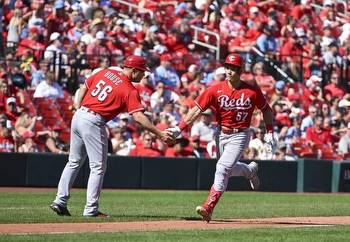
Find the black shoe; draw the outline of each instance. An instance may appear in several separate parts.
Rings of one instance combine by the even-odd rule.
[[[70,212],[68,211],[67,207],[64,207],[55,203],[52,203],[50,206],[50,207],[53,211],[57,213],[57,215],[62,216],[71,216]]]
[[[89,215],[83,215],[86,217],[95,217],[104,218],[108,218],[111,217],[107,214],[103,213],[99,211],[95,214]]]

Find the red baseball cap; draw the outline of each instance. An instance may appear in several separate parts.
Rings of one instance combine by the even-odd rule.
[[[168,53],[164,54],[163,53],[160,57],[160,60],[163,61],[170,61],[172,58],[172,56]]]
[[[126,67],[135,68],[144,71],[150,71],[146,64],[146,60],[143,57],[134,55],[129,55],[124,61],[123,65]]]
[[[235,53],[231,53],[226,57],[225,64],[227,64],[232,65],[240,67],[242,67],[243,63],[243,59],[242,58],[239,54]]]
[[[39,34],[39,29],[35,27],[31,27],[30,29],[29,27],[29,31],[30,33]]]

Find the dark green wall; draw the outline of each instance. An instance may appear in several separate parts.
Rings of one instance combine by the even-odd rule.
[[[104,188],[158,189],[208,190],[213,182],[216,165],[216,159],[199,159],[132,157],[109,156],[104,182]],[[260,191],[291,192],[335,192],[339,191],[346,192],[350,191],[350,162],[307,160],[293,161],[259,161],[259,176],[261,180],[261,186]],[[36,154],[30,153],[26,154],[0,153],[0,160],[2,164],[0,172],[0,186],[56,187],[68,157],[67,155],[57,155],[45,153]],[[251,190],[248,180],[242,177],[234,177],[229,180],[228,190],[241,191],[247,191]],[[82,167],[73,187],[85,188],[89,175],[88,160]]]

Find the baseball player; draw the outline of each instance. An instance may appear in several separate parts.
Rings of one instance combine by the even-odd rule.
[[[71,188],[77,175],[87,156],[89,157],[90,174],[87,186],[87,200],[83,216],[100,217],[107,217],[109,215],[99,212],[99,199],[107,162],[107,141],[106,122],[107,122],[122,112],[127,112],[132,115],[134,119],[144,127],[159,137],[165,142],[173,142],[174,140],[169,131],[161,131],[155,127],[143,113],[143,108],[139,94],[131,82],[140,82],[144,75],[144,71],[148,71],[145,58],[133,55],[125,58],[123,70],[119,71],[114,68],[109,68],[101,70],[87,78],[84,85],[80,86],[79,96],[77,102],[78,109],[73,116],[71,127],[71,137],[69,159],[62,173],[58,186],[58,191],[55,199],[50,207],[54,211],[59,215],[63,215],[70,216],[67,206]]]
[[[257,174],[258,164],[252,161],[249,165],[239,162],[239,160],[250,139],[250,134],[249,129],[253,112],[256,106],[262,111],[267,132],[265,141],[269,144],[271,149],[275,149],[276,143],[273,133],[273,112],[262,93],[259,87],[255,84],[248,84],[240,79],[243,65],[243,60],[239,54],[231,53],[226,58],[224,65],[227,78],[223,81],[210,87],[203,92],[195,101],[196,106],[191,109],[180,124],[176,127],[167,129],[177,136],[200,116],[208,107],[216,109],[216,119],[221,127],[221,131],[219,135],[219,147],[221,155],[217,163],[214,182],[211,188],[207,199],[203,205],[196,207],[196,211],[205,221],[210,222],[214,208],[225,190],[227,186],[229,177],[234,176],[243,176],[249,179],[252,189],[255,190],[259,188],[260,182]]]

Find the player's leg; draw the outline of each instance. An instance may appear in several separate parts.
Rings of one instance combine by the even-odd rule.
[[[88,127],[89,132],[85,132],[83,137],[86,147],[87,153],[89,158],[90,174],[87,186],[87,202],[83,214],[85,216],[92,216],[97,215],[99,206],[99,199],[107,164],[108,145],[107,144],[108,139],[106,129],[105,122],[99,116],[95,116],[95,120],[89,128]]]
[[[253,190],[257,190],[258,189],[260,185],[260,181],[257,173],[258,171],[258,165],[257,163],[253,161],[248,164],[247,164],[237,161],[234,165],[231,172],[230,177],[237,176],[243,176],[250,180],[250,184]],[[250,138],[249,136],[246,140],[246,144],[245,145],[244,150],[249,146]]]
[[[237,163],[241,156],[246,146],[247,141],[249,138],[249,131],[241,132],[229,135],[223,134],[220,137],[220,142],[223,148],[222,154],[217,163],[215,177],[213,186],[215,190],[223,192],[225,191],[228,183],[229,178],[231,175],[233,168],[235,168]],[[241,169],[241,165],[238,165],[237,167]]]
[[[75,180],[80,168],[83,164],[86,158],[86,152],[83,141],[78,129],[78,125],[80,118],[79,110],[74,115],[72,120],[71,129],[70,147],[69,158],[67,163],[62,173],[58,186],[58,191],[54,203],[64,207],[66,207],[70,194],[70,190]]]
[[[196,208],[197,212],[208,222],[210,221],[212,213],[222,194],[226,189],[230,175],[235,164],[241,156],[245,146],[246,140],[248,137],[248,131],[229,135],[223,134],[220,135],[220,150],[222,150],[221,156],[217,163],[216,168],[214,183],[204,204]]]

